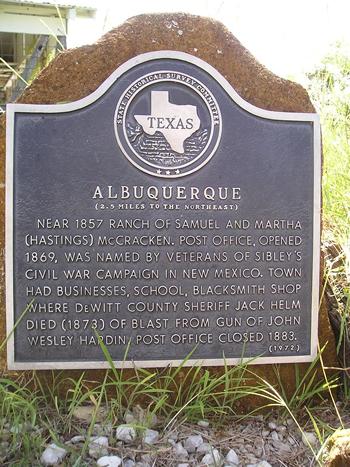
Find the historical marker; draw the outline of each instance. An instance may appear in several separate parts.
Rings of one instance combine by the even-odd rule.
[[[198,362],[208,365],[234,364],[242,358],[255,358],[254,363],[299,362],[313,360],[317,350],[320,207],[320,133],[318,115],[307,113],[280,113],[260,109],[243,100],[217,70],[202,60],[181,52],[160,51],[143,54],[119,67],[94,93],[79,101],[56,105],[7,105],[7,326],[9,334],[26,308],[26,313],[9,339],[8,364],[11,369],[45,368],[98,368],[107,366],[96,335],[101,337],[117,366],[121,366],[129,341],[130,349],[124,366],[162,366],[179,363],[195,348],[188,365]]]

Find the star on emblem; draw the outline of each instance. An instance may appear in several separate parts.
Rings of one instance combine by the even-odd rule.
[[[161,170],[159,168],[157,171],[157,174],[161,174]]]
[[[171,172],[168,170],[166,171],[166,175],[170,175]]]
[[[180,170],[178,169],[174,172],[177,174],[181,173],[180,172]]]

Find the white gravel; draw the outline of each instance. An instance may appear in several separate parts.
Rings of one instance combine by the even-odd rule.
[[[129,443],[133,442],[136,438],[137,435],[135,430],[132,426],[126,425],[121,425],[117,427],[116,434],[116,438],[121,441],[124,441],[125,443]]]
[[[211,452],[207,454],[202,458],[201,463],[209,467],[220,467],[223,463],[223,459],[220,453],[217,449],[213,449],[212,452]]]
[[[198,447],[204,443],[203,439],[201,435],[191,435],[185,440],[184,444],[184,448],[190,453],[191,453],[195,452]]]
[[[122,463],[122,459],[118,456],[103,456],[97,460],[97,466],[100,467],[119,467],[121,464]]]
[[[180,442],[175,445],[174,450],[176,457],[179,460],[184,460],[188,458],[188,452],[183,446],[181,442]]]
[[[128,459],[128,458],[123,460],[123,467],[134,467],[136,465],[134,461],[132,459]]]
[[[85,441],[85,436],[79,435],[75,435],[77,436],[73,436],[70,440],[70,443],[73,444],[77,444]]]
[[[211,452],[213,449],[213,447],[208,443],[205,442],[199,446],[196,451],[199,454],[205,454]]]
[[[239,465],[239,458],[235,450],[231,448],[227,454],[225,459],[228,464],[235,465]]]
[[[67,451],[63,448],[60,447],[53,443],[52,443],[45,449],[41,457],[41,463],[45,466],[53,466],[58,464],[64,459],[67,454]]]
[[[282,464],[287,467],[303,467],[310,466],[312,454],[306,440],[313,446],[317,447],[318,440],[311,427],[302,434],[294,423],[274,418],[270,420],[257,416],[238,422],[234,420],[218,428],[211,421],[209,426],[197,422],[192,424],[184,422],[170,427],[168,432],[160,419],[157,424],[158,430],[149,428],[150,425],[142,425],[138,418],[147,419],[146,413],[139,408],[124,415],[123,420],[134,420],[140,427],[140,435],[133,425],[122,423],[116,426],[102,421],[93,430],[94,436],[89,440],[88,449],[83,459],[84,465],[97,465],[97,467],[151,467],[159,465],[185,467],[269,467]],[[61,443],[67,446],[67,450],[52,443],[43,450],[40,465],[45,466],[73,465],[87,437],[87,426],[83,420],[77,433],[66,440],[61,433],[56,434]],[[0,446],[0,464],[5,459],[8,443],[5,437]],[[11,426],[3,428],[10,434]],[[83,414],[87,415],[88,410]]]
[[[155,430],[150,429],[146,429],[146,430],[143,435],[143,437],[142,439],[144,444],[152,445],[158,441],[159,437],[159,432]]]
[[[203,428],[208,428],[210,424],[209,421],[205,420],[201,420],[197,422],[197,425]]]

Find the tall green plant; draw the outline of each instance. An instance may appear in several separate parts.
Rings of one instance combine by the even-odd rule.
[[[313,72],[308,75],[309,82],[308,91],[317,109],[321,116],[323,141],[323,213],[326,224],[326,235],[331,236],[336,242],[340,243],[346,252],[349,248],[350,230],[349,226],[350,214],[350,103],[350,48],[342,44],[338,44],[325,56],[321,63]]]

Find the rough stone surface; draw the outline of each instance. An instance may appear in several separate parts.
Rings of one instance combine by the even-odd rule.
[[[344,430],[340,430],[334,433],[330,439],[328,443],[327,447],[329,451],[325,465],[328,467],[341,467],[345,466],[350,465],[350,429],[346,429]]]
[[[141,15],[130,19],[104,36],[95,44],[69,50],[60,54],[37,78],[18,100],[22,103],[48,104],[73,101],[89,95],[121,64],[138,54],[159,50],[176,50],[189,53],[206,61],[218,70],[244,99],[254,105],[269,110],[295,112],[315,112],[306,91],[299,85],[276,76],[259,63],[222,24],[211,19],[182,14]],[[5,309],[4,290],[4,260],[3,249],[4,245],[5,169],[5,117],[0,117],[0,210],[2,218],[0,224],[1,253],[0,278],[0,308],[3,314]],[[320,346],[328,345],[323,357],[325,367],[337,366],[334,338],[329,322],[327,305],[324,300],[320,308],[319,330]],[[295,384],[295,365],[284,364],[279,366],[281,379],[287,388],[291,393]],[[254,368],[255,372],[274,384],[276,380],[272,366],[260,365]],[[5,318],[0,320],[0,342],[5,339]],[[236,408],[245,411],[248,405],[256,407],[257,400],[253,399]],[[104,373],[97,370],[85,373],[93,378],[103,378]],[[78,377],[82,371],[67,371],[62,374]],[[2,368],[6,367],[6,356],[2,354],[0,363]],[[211,368],[211,371],[219,372],[223,369]],[[185,370],[180,373],[179,378],[184,378]],[[307,364],[300,366],[307,368]]]
[[[42,455],[40,460],[43,465],[48,466],[52,466],[57,465],[63,460],[67,453],[65,449],[60,447],[53,443],[52,443],[45,449]]]
[[[220,23],[211,19],[185,14],[161,14],[157,15],[141,15],[130,19],[104,36],[95,44],[64,52],[42,72],[38,78],[19,101],[30,103],[53,103],[79,99],[93,92],[118,66],[136,55],[157,50],[179,50],[199,57],[213,65],[233,86],[240,95],[253,104],[264,109],[297,112],[314,112],[313,107],[305,90],[299,85],[275,76],[255,59],[229,31]],[[178,34],[179,29],[184,34]]]

